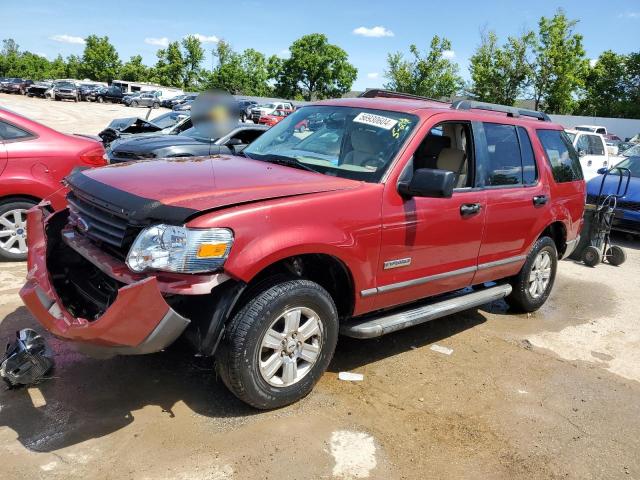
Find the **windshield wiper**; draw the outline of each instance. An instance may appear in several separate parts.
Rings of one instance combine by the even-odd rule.
[[[305,170],[313,172],[318,173],[318,171],[311,167],[299,161],[297,158],[274,154],[268,154],[258,155],[254,154],[254,156],[248,158],[254,158],[259,160],[277,164]]]

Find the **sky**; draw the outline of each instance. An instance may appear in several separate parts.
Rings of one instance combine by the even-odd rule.
[[[82,54],[83,38],[91,34],[107,35],[124,61],[138,53],[149,66],[155,63],[155,52],[169,41],[178,40],[189,34],[199,35],[208,53],[205,64],[208,69],[213,61],[211,50],[219,39],[227,40],[237,51],[252,47],[268,55],[287,56],[288,45],[304,34],[319,32],[326,34],[330,42],[338,45],[348,52],[350,61],[359,69],[353,90],[363,90],[368,87],[381,87],[385,82],[386,57],[389,52],[407,51],[410,44],[414,44],[426,51],[433,35],[443,36],[452,41],[452,50],[446,54],[459,64],[463,78],[468,79],[468,61],[479,43],[481,29],[494,30],[501,40],[529,29],[535,29],[540,16],[552,16],[559,7],[565,10],[569,18],[579,20],[576,30],[584,36],[584,45],[590,59],[609,49],[622,53],[640,50],[640,1],[610,0],[606,2],[589,0],[565,1],[531,0],[527,1],[463,0],[448,2],[393,0],[316,0],[311,2],[276,0],[236,0],[232,1],[120,0],[56,0],[20,2],[0,0],[0,38],[13,38],[22,48],[52,59],[59,55]]]

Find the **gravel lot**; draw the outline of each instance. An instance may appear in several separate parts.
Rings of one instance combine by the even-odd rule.
[[[640,242],[617,236],[616,241],[626,247],[629,259],[621,268],[603,264],[594,269],[569,261],[561,262],[553,294],[543,309],[532,315],[509,315],[503,301],[368,342],[341,338],[333,363],[310,397],[292,406],[273,412],[254,412],[227,392],[208,362],[173,351],[148,356],[96,361],[74,352],[68,345],[51,338],[56,355],[56,368],[50,379],[33,388],[0,392],[0,459],[2,478],[183,479],[308,479],[325,478],[422,479],[426,478],[513,479],[569,479],[640,478],[640,255]],[[113,118],[131,115],[133,109],[110,105],[62,103],[0,94],[0,104],[64,131],[95,134]],[[17,295],[25,274],[24,263],[0,263],[0,339],[10,338],[18,328],[37,326]],[[365,374],[363,382],[345,382],[337,379],[340,370]],[[452,349],[450,356],[431,349],[434,345]]]

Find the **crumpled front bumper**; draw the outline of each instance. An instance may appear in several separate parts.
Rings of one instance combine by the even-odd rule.
[[[171,308],[164,299],[158,287],[158,280],[153,276],[124,286],[118,290],[117,297],[100,317],[92,321],[75,317],[67,311],[52,285],[47,266],[47,239],[45,231],[47,214],[42,205],[33,208],[28,212],[27,223],[29,243],[27,282],[21,290],[20,295],[25,304],[37,320],[49,331],[58,337],[76,342],[77,349],[94,356],[110,356],[120,354],[144,354],[160,351],[175,341],[183,332],[190,322]]]

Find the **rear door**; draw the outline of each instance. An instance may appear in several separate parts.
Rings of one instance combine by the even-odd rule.
[[[531,134],[525,127],[506,124],[484,122],[482,126],[484,133],[481,137],[478,158],[483,167],[484,184],[487,195],[485,225],[478,261],[478,269],[473,284],[500,279],[518,273],[532,243],[543,228],[547,212],[550,206],[548,185],[540,181],[540,169],[536,161],[531,141]]]

